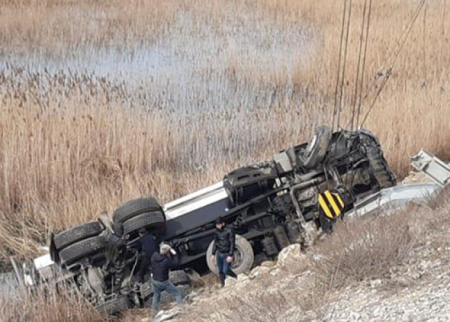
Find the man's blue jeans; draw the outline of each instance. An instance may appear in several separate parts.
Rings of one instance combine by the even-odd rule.
[[[152,281],[154,290],[152,306],[152,310],[155,311],[157,310],[159,306],[161,293],[165,290],[173,296],[179,306],[182,302],[182,297],[179,291],[176,287],[172,282],[168,280],[163,282],[162,282],[154,280]]]
[[[222,273],[226,275],[228,272],[230,268],[230,264],[227,261],[227,257],[230,255],[225,253],[216,252],[216,260],[219,273],[219,274]]]
[[[221,284],[223,287],[225,284],[225,280],[227,275],[228,275],[234,278],[237,278],[237,275],[231,270],[230,263],[227,262],[227,257],[231,255],[224,253],[216,252],[215,257],[216,255],[216,261],[219,273]]]

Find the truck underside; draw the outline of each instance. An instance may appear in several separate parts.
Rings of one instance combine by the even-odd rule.
[[[254,264],[255,255],[274,257],[283,248],[292,243],[306,243],[308,229],[322,230],[330,233],[335,222],[360,199],[382,189],[396,185],[396,179],[385,159],[379,143],[373,134],[365,130],[331,132],[329,128],[321,126],[311,141],[279,152],[271,160],[237,169],[225,175],[223,181],[162,206],[153,198],[140,198],[126,202],[114,211],[112,218],[104,215],[98,221],[81,225],[51,237],[50,254],[59,271],[70,272],[71,280],[94,305],[112,313],[104,307],[141,306],[148,302],[152,295],[151,282],[140,284],[135,281],[134,276],[140,261],[139,253],[131,251],[114,253],[113,239],[127,236],[130,243],[138,237],[137,231],[143,227],[152,232],[162,241],[170,244],[180,255],[179,269],[207,267],[214,272],[217,267],[209,260],[211,251],[216,218],[223,217],[237,235],[233,268],[237,274],[250,270]],[[188,285],[188,280],[182,273],[175,273],[174,279],[179,284]]]
[[[326,225],[332,225],[333,221],[320,215],[320,206],[318,202],[318,194],[325,191],[337,191],[343,199],[346,209],[350,209],[355,201],[368,195],[396,184],[396,178],[389,168],[377,140],[371,133],[362,130],[357,132],[339,132],[329,135],[326,128],[320,128],[316,136],[309,145],[304,144],[282,151],[271,160],[263,163],[237,169],[225,176],[224,181],[165,205],[167,221],[163,239],[173,244],[183,254],[181,264],[185,265],[199,258],[204,258],[204,254],[211,242],[214,231],[214,220],[221,215],[228,223],[233,225],[234,231],[250,242],[256,254],[262,252],[269,257],[276,255],[278,251],[292,242],[301,242],[304,225],[310,223],[319,229]]]

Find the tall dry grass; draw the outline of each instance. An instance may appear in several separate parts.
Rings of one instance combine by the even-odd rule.
[[[95,322],[108,321],[107,317],[103,316],[87,303],[83,297],[69,288],[61,287],[57,290],[53,287],[46,287],[42,286],[33,290],[33,292],[25,290],[22,291],[18,290],[8,296],[0,293],[0,316],[1,320],[6,322],[25,321],[48,322],[59,322],[66,321],[81,322],[88,321]]]
[[[50,231],[57,231],[94,218],[104,210],[111,211],[125,200],[141,195],[154,195],[162,202],[219,180],[228,171],[240,163],[244,164],[268,157],[289,141],[296,142],[295,138],[305,135],[300,123],[285,127],[273,127],[271,122],[286,123],[299,111],[277,110],[206,111],[200,115],[181,115],[176,111],[129,107],[127,93],[108,81],[89,75],[30,75],[16,69],[8,70],[0,75],[3,99],[7,102],[0,112],[0,150],[2,181],[0,188],[0,204],[1,238],[5,246],[0,255],[4,257],[11,253],[33,254],[39,251],[38,244],[30,241],[43,241]],[[255,124],[247,123],[248,119],[255,120]]]
[[[111,210],[125,200],[141,195],[156,195],[162,203],[218,180],[235,167],[268,158],[278,150],[307,140],[315,126],[331,121],[337,65],[342,3],[328,0],[310,1],[223,1],[103,1],[25,0],[17,1],[1,0],[0,5],[0,226],[1,259],[12,254],[24,257],[36,254],[49,231],[57,231],[94,218],[102,211]],[[415,26],[392,77],[365,125],[379,136],[393,168],[402,176],[408,171],[408,157],[422,147],[449,158],[449,61],[448,27],[438,2],[429,2],[426,13]],[[82,62],[86,56],[126,53],[131,61],[141,49],[162,46],[170,53],[188,63],[188,72],[183,71],[183,64],[174,75],[171,68],[159,70],[152,78],[140,80],[139,86],[130,86],[127,81],[78,69],[46,70],[22,65],[23,61],[34,64],[37,56],[64,64],[72,59]],[[389,51],[394,45],[415,8],[416,1],[381,0],[374,3],[365,81],[367,91],[372,76],[388,63]],[[351,100],[357,57],[361,2],[355,2],[345,90],[347,103]],[[350,118],[348,104],[343,113],[343,124]],[[291,52],[292,47],[299,51],[297,57]]]

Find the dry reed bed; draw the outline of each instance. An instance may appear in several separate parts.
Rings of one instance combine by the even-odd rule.
[[[220,1],[159,2],[135,1],[131,3],[84,1],[75,3],[67,1],[5,1],[0,1],[0,42],[4,58],[20,54],[25,58],[37,52],[54,57],[82,56],[93,50],[125,50],[132,53],[134,48],[156,44],[171,38],[179,14],[195,16],[199,27],[191,30],[193,38],[202,36],[201,27],[207,22],[217,38],[234,38],[233,30],[226,28],[230,24],[249,29],[248,16],[260,36],[259,53],[270,49],[273,39],[263,36],[272,28],[291,30],[300,26],[314,29],[315,41],[314,55],[306,60],[300,55],[290,68],[270,69],[266,60],[230,52],[228,63],[224,66],[209,60],[199,64],[194,76],[208,82],[224,82],[229,89],[224,92],[203,92],[188,106],[179,107],[184,97],[161,96],[156,102],[150,98],[161,89],[150,81],[144,81],[140,89],[131,89],[124,83],[82,72],[32,72],[14,66],[6,67],[0,73],[0,241],[3,245],[0,258],[12,254],[27,256],[34,254],[49,231],[57,231],[96,217],[99,212],[112,209],[126,199],[142,195],[154,194],[163,202],[218,180],[235,167],[268,158],[278,150],[305,140],[317,124],[330,121],[333,102],[340,27],[340,3],[331,1],[252,1],[238,2]],[[436,3],[429,3],[425,20],[415,26],[395,72],[366,125],[380,137],[390,162],[401,176],[408,171],[408,157],[423,146],[443,157],[449,157],[449,83],[448,68],[450,61],[447,26],[442,24],[442,11]],[[374,4],[366,81],[387,62],[390,51],[413,11],[415,3],[405,0],[398,2],[383,0]],[[349,103],[357,58],[358,20],[352,26],[348,71],[346,94]],[[225,94],[222,100],[234,103],[225,107],[208,104],[208,98]],[[346,107],[343,124],[347,122],[350,108]],[[361,11],[360,4],[353,10],[356,18]],[[189,54],[195,58],[194,48]]]
[[[32,254],[38,251],[38,244],[29,241],[43,241],[50,230],[58,231],[74,224],[93,219],[103,210],[111,210],[125,200],[142,195],[155,195],[163,202],[221,179],[224,174],[239,164],[244,164],[267,158],[289,142],[298,142],[298,137],[305,136],[305,132],[300,123],[284,127],[272,127],[272,122],[279,124],[287,123],[298,111],[274,110],[209,111],[200,115],[180,115],[175,111],[148,110],[128,107],[126,94],[106,81],[81,75],[69,79],[63,75],[42,81],[43,75],[36,81],[34,76],[14,70],[11,78],[0,74],[4,92],[0,91],[6,106],[0,110],[0,153],[2,181],[0,188],[0,216],[2,233],[0,238],[5,246],[0,254],[4,257],[9,253]]]
[[[88,53],[125,52],[131,56],[141,48],[167,42],[174,52],[179,50],[181,40],[175,36],[186,16],[196,17],[187,37],[209,40],[204,34],[206,26],[224,47],[220,63],[194,49],[186,51],[195,66],[193,78],[227,87],[225,91],[201,90],[190,95],[197,98],[187,103],[175,93],[161,95],[161,85],[145,80],[139,90],[127,88],[127,84],[87,73],[33,72],[1,64],[0,77],[0,227],[1,259],[13,254],[22,257],[35,256],[49,231],[57,231],[94,218],[103,210],[110,211],[124,200],[141,195],[155,195],[163,202],[216,181],[234,167],[266,159],[278,150],[305,140],[317,124],[330,121],[334,94],[342,3],[334,1],[255,0],[241,1],[133,1],[0,0],[0,52],[3,63],[19,56],[26,60],[34,55],[42,55],[52,59],[82,58]],[[449,28],[438,1],[429,3],[426,13],[419,18],[391,79],[367,122],[366,126],[380,137],[390,163],[401,176],[408,171],[408,157],[423,146],[445,158],[450,157],[449,65],[450,61]],[[365,84],[383,67],[387,67],[389,54],[416,5],[414,1],[381,0],[374,3]],[[20,315],[43,321],[80,320],[101,320],[99,316],[78,299],[68,304],[51,295],[47,303],[41,297],[27,297],[0,303],[0,318],[13,321]],[[261,55],[274,47],[273,29],[282,30],[276,37],[289,37],[303,28],[313,29],[314,43],[306,59],[303,50],[296,59],[273,55]],[[267,316],[277,316],[295,300],[303,300],[280,293],[276,304],[264,294],[248,303],[237,300],[230,304],[236,310],[232,318],[242,318],[247,304],[257,308],[259,316],[268,308]],[[336,287],[382,273],[367,266],[356,266],[360,271],[340,270],[338,276],[331,270],[335,265],[323,265],[323,276],[339,277]],[[355,20],[352,26],[346,92],[347,105],[351,100],[356,65],[360,21]],[[380,243],[380,249],[392,245],[410,247],[409,231],[401,223],[395,227],[396,237],[389,237],[390,225],[378,235],[393,243]],[[228,40],[249,29],[255,29],[244,37],[257,37],[257,50],[230,50]],[[315,281],[322,286],[312,299],[317,302],[330,287],[330,280]],[[362,6],[359,1],[354,10],[354,17],[360,17]],[[230,104],[220,105],[210,97],[219,97]],[[395,250],[384,260],[398,259]],[[354,268],[354,257],[346,259]],[[343,123],[349,119],[347,106]],[[291,62],[276,62],[277,58]]]
[[[34,292],[22,291],[18,291],[14,294],[7,297],[0,297],[0,320],[6,322],[25,321],[48,322],[84,322],[86,321],[95,322],[108,321],[105,317],[100,314],[83,299],[80,294],[76,293],[73,289],[61,287],[57,290],[53,287],[38,287]]]

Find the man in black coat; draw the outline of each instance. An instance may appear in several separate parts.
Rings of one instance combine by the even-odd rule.
[[[232,262],[235,248],[235,235],[231,228],[226,227],[226,224],[222,217],[216,220],[216,230],[214,236],[214,241],[211,259],[213,262],[216,261],[219,273],[220,280],[221,282],[221,286],[224,287],[225,283],[226,276],[228,275],[234,278],[237,278],[237,275],[232,271],[230,266]]]
[[[156,243],[155,236],[147,231],[144,227],[139,230],[139,234],[140,238],[136,242],[135,246],[137,246],[141,254],[141,262],[137,276],[137,281],[143,283],[146,272],[150,269],[152,255],[156,252]]]
[[[182,302],[182,298],[181,294],[177,288],[169,279],[169,271],[177,265],[177,260],[171,258],[171,254],[175,256],[176,252],[167,244],[162,244],[160,247],[160,251],[154,253],[151,259],[151,263],[153,276],[153,282],[152,280],[154,290],[152,306],[152,314],[155,314],[158,308],[160,300],[161,293],[165,290],[171,294],[175,299],[179,306]]]

